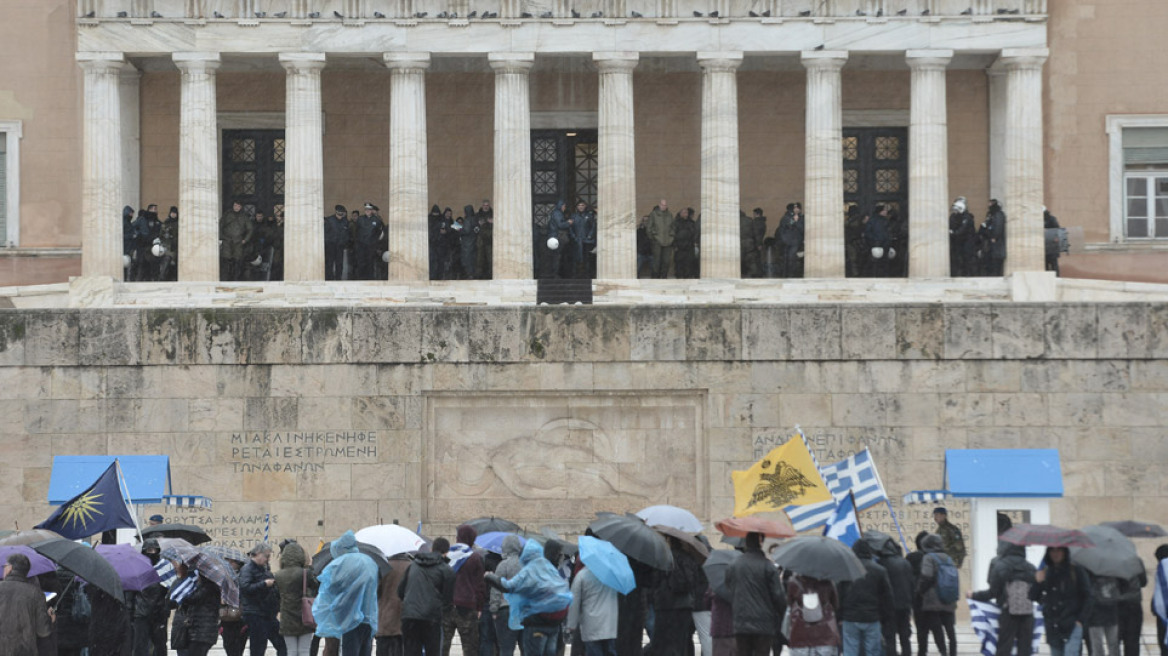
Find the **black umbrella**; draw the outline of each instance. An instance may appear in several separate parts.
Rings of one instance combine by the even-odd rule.
[[[1096,525],[1084,527],[1082,531],[1095,543],[1093,547],[1074,547],[1070,549],[1072,562],[1082,566],[1096,576],[1109,576],[1125,579],[1133,578],[1145,573],[1145,567],[1132,541],[1114,528]]]
[[[736,550],[719,549],[711,551],[702,567],[711,589],[720,597],[725,600],[730,601],[729,595],[724,585],[726,572],[729,566],[743,554]]]
[[[380,549],[373,545],[362,542],[356,542],[359,552],[368,556],[374,560],[378,567],[379,573],[379,577],[383,577],[390,572],[392,568]],[[316,554],[312,556],[312,565],[315,575],[319,577],[325,568],[333,559],[330,549],[331,543],[327,543],[325,547]]]
[[[519,525],[511,521],[496,517],[482,517],[466,521],[462,524],[473,528],[478,535],[490,532],[518,533],[521,529]]]
[[[107,560],[87,545],[61,538],[30,544],[32,549],[54,562],[60,567],[71,572],[88,583],[107,593],[121,604],[125,603],[123,586],[119,574]]]
[[[197,526],[181,524],[160,524],[144,528],[141,532],[143,539],[164,537],[169,538],[181,538],[193,545],[197,545],[209,542],[213,539],[201,528]]]
[[[662,535],[634,516],[606,515],[594,521],[588,528],[594,535],[611,543],[627,556],[656,569],[668,571],[673,568],[673,557],[668,544]]]
[[[1168,536],[1168,532],[1164,528],[1157,524],[1130,520],[1119,521],[1103,522],[1100,525],[1110,527],[1115,529],[1124,535],[1130,537],[1163,537]]]
[[[863,564],[850,548],[837,540],[821,536],[795,537],[781,545],[774,554],[773,560],[784,569],[813,578],[835,581],[847,581],[860,579],[865,576],[866,570]]]

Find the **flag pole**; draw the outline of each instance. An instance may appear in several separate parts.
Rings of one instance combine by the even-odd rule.
[[[855,517],[857,530],[860,532],[861,537],[863,536],[863,532],[862,525],[859,518],[859,512],[854,495],[854,491],[851,489],[849,489],[848,494],[850,498],[852,505],[853,513]]]
[[[115,463],[119,485],[130,512],[131,517],[134,522],[134,527],[137,534],[139,544],[144,542],[138,519],[128,487],[120,463],[120,459],[115,458]]]
[[[884,497],[885,502],[891,516],[898,532],[905,554],[909,553],[907,542],[896,512],[891,504],[890,498],[880,476],[875,458],[871,455],[869,446],[865,445],[865,450],[869,451],[869,459],[872,464],[872,468]]]

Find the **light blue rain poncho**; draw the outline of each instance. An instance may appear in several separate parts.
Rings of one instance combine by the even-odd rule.
[[[319,577],[320,589],[313,605],[313,616],[317,623],[316,635],[338,639],[361,624],[369,624],[375,634],[377,629],[378,611],[377,591],[379,580],[378,566],[369,556],[359,553],[354,533],[350,530],[330,544],[330,549],[333,559],[325,568]]]
[[[572,596],[567,582],[553,565],[543,555],[543,547],[535,540],[528,540],[520,556],[520,561],[523,566],[516,576],[509,579],[502,579],[502,585],[507,591],[504,595],[510,607],[509,629],[522,631],[524,619],[532,615],[562,611],[571,603]]]

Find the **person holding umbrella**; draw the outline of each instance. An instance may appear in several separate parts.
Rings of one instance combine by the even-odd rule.
[[[248,552],[249,562],[245,563],[239,575],[239,585],[242,614],[250,636],[250,656],[264,656],[269,640],[276,649],[278,656],[286,656],[287,650],[285,641],[279,630],[277,615],[280,607],[280,598],[275,578],[269,567],[272,550],[271,546],[265,542],[259,542]]]
[[[787,583],[787,606],[790,612],[790,630],[788,645],[791,656],[834,656],[838,653],[841,640],[836,614],[839,603],[835,586],[829,581],[795,573]]]
[[[221,597],[221,589],[209,578],[201,575],[195,567],[190,567],[179,558],[173,562],[177,575],[169,596],[171,604],[177,608],[173,618],[170,646],[188,656],[206,656],[218,638],[219,609]]]
[[[37,656],[37,638],[48,638],[53,632],[53,619],[48,610],[44,597],[37,587],[27,580],[31,565],[28,556],[20,553],[11,553],[3,566],[3,579],[0,583],[0,618],[4,619],[0,626],[0,637],[6,653],[12,656]]]
[[[571,594],[567,582],[552,563],[559,560],[561,549],[557,541],[550,541],[546,547],[541,547],[537,540],[529,540],[525,545],[520,558],[523,567],[515,577],[503,580],[495,573],[487,573],[485,577],[488,584],[502,589],[510,606],[509,626],[513,630],[523,630],[523,656],[555,656],[561,624],[566,615],[571,601]]]
[[[1089,574],[1082,566],[1071,563],[1067,547],[1053,546],[1047,548],[1043,561],[1043,568],[1037,571],[1035,577],[1036,582],[1031,591],[1031,599],[1040,603],[1043,609],[1047,642],[1053,656],[1079,656],[1083,635],[1083,621],[1090,609],[1091,595]]]
[[[665,535],[673,556],[674,567],[670,570],[663,572],[653,592],[653,604],[655,621],[653,639],[654,650],[668,656],[687,653],[695,629],[692,615],[694,604],[692,581],[702,577],[699,563],[681,545],[676,537]]]
[[[776,618],[784,616],[786,598],[777,568],[764,554],[761,548],[763,536],[760,532],[746,533],[743,554],[726,569],[725,584],[733,609],[733,626],[738,656],[766,656],[770,651],[776,629]]]
[[[615,562],[617,567],[623,560],[623,571],[627,581],[622,592],[632,591],[633,574],[626,557],[609,544],[589,536],[582,536],[579,543],[582,567],[576,574],[571,586],[572,599],[569,609],[567,624],[569,630],[578,631],[584,646],[585,656],[616,656],[616,643],[619,610],[618,589],[606,584],[589,565],[590,561],[599,567],[605,563],[597,561]],[[616,582],[612,577],[609,582]]]

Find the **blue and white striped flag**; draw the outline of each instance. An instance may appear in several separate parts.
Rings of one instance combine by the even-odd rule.
[[[861,538],[861,533],[854,501],[850,493],[837,500],[836,510],[829,519],[825,527],[824,535],[837,540],[850,547]]]
[[[971,627],[974,631],[976,636],[981,639],[981,655],[986,656],[995,656],[997,647],[997,640],[999,633],[999,624],[1000,608],[991,603],[967,599],[970,609]],[[1034,612],[1034,624],[1031,649],[1031,654],[1037,654],[1044,634],[1044,621],[1040,608],[1035,605]]]
[[[851,492],[855,499],[855,507],[857,511],[888,500],[876,469],[870,450],[866,449],[844,460],[821,468],[821,473],[832,495],[837,498]],[[837,509],[835,500],[800,506],[787,506],[786,511],[796,531],[804,531],[824,525]]]
[[[177,574],[171,562],[165,558],[161,558],[158,563],[153,566],[161,580],[161,584],[169,589],[176,578]]]

